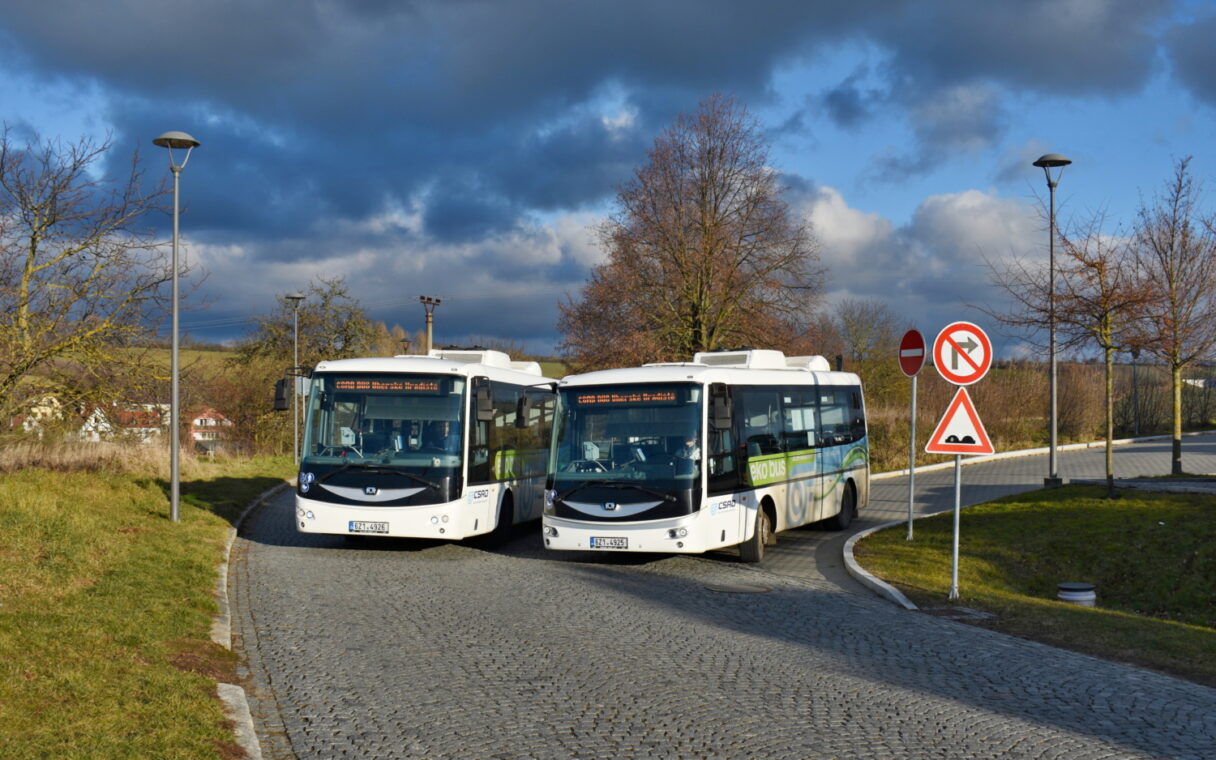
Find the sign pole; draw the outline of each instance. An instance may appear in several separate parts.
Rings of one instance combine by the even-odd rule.
[[[959,554],[961,499],[961,455],[955,454],[954,472],[954,504],[952,550],[952,579],[948,599],[953,600],[959,599],[958,582]]]
[[[911,393],[909,459],[908,521],[907,540],[912,540],[913,533],[915,463],[917,391],[917,376],[924,364],[926,355],[926,346],[923,335],[914,328],[906,332],[899,345],[898,360],[902,372],[912,380]]]
[[[912,383],[911,390],[910,429],[909,462],[908,516],[906,540],[913,541],[913,520],[914,500],[915,466],[916,432],[917,386],[917,375],[913,375],[911,379]]]

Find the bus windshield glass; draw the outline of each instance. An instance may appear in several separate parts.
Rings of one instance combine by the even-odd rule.
[[[315,465],[393,465],[420,472],[460,472],[463,448],[465,378],[460,377],[418,374],[323,373],[313,376],[304,440],[303,461]]]
[[[663,491],[692,489],[700,484],[701,451],[702,387],[694,384],[664,383],[577,387],[560,389],[559,414],[553,456],[553,486],[558,492],[591,481],[611,481]]]

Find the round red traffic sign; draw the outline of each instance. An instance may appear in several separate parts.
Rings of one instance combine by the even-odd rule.
[[[917,375],[925,362],[926,348],[924,337],[918,330],[912,329],[905,333],[899,345],[898,358],[901,370],[907,376],[912,377]]]
[[[942,377],[952,384],[961,385],[970,385],[982,379],[990,369],[992,358],[992,348],[990,340],[983,330],[972,323],[959,321],[946,326],[938,335],[934,342],[933,353],[934,364]]]

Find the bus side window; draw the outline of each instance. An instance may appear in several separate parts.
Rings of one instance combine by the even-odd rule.
[[[864,434],[864,418],[859,407],[860,393],[850,388],[838,387],[822,387],[819,393],[820,403],[819,407],[822,438],[822,445],[829,446],[846,444],[860,439]]]
[[[785,450],[792,451],[813,448],[818,445],[816,418],[816,394],[815,390],[789,389],[783,393],[785,424],[784,430]]]
[[[742,408],[741,415],[743,430],[743,442],[748,456],[758,456],[781,453],[783,449],[781,441],[782,429],[782,415],[779,402],[779,392],[774,389],[750,388],[739,393]]]

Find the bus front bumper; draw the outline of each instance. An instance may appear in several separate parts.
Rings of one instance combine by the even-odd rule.
[[[709,549],[704,530],[705,522],[696,514],[667,520],[611,523],[568,520],[545,515],[542,520],[542,536],[545,547],[552,550],[619,552],[683,553],[701,553]]]

